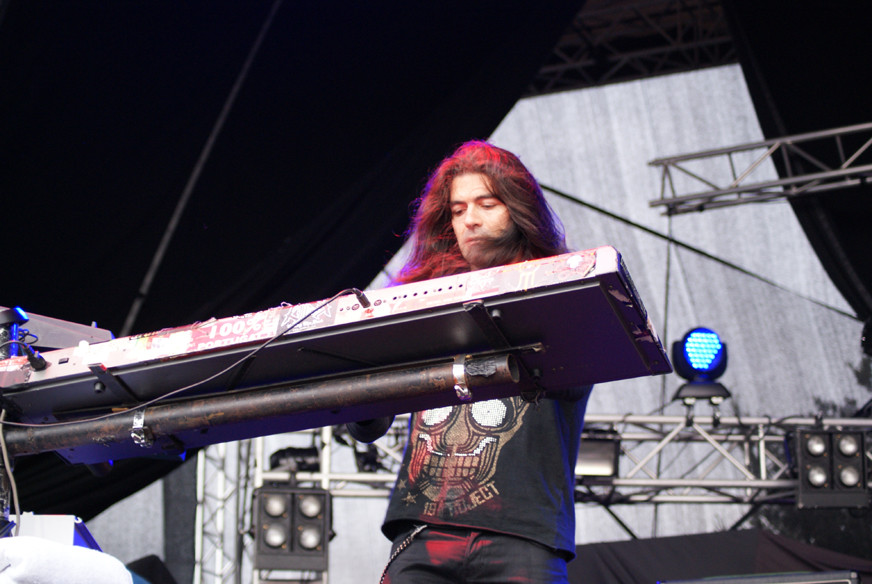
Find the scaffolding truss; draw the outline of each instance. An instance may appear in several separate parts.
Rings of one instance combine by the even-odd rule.
[[[823,131],[790,136],[697,153],[661,158],[651,161],[650,165],[659,168],[661,176],[661,198],[648,202],[651,207],[663,207],[668,216],[754,202],[766,202],[804,196],[866,184],[872,173],[872,122]],[[779,168],[780,179],[774,173],[773,164]]]
[[[685,416],[587,414],[583,441],[594,436],[610,436],[619,446],[618,463],[612,476],[576,476],[577,505],[596,504],[605,506],[651,504],[736,504],[756,508],[762,505],[793,505],[798,500],[794,440],[799,430],[872,432],[872,420],[865,418],[790,417],[781,419],[694,414],[689,408]],[[390,494],[403,453],[407,429],[407,416],[399,416],[385,436],[371,445],[356,444],[341,428],[325,428],[296,433],[320,444],[320,471],[264,468],[263,438],[232,445],[213,445],[202,452],[198,469],[198,513],[195,584],[287,581],[251,570],[251,489],[265,482],[294,482],[329,489],[334,497],[362,498],[385,498]],[[872,469],[872,440],[866,439],[866,467]],[[320,574],[319,581],[327,583],[327,574]]]
[[[796,504],[797,486],[794,439],[799,429],[814,428],[823,431],[850,430],[868,432],[872,429],[872,420],[864,418],[821,418],[795,417],[776,420],[766,417],[742,417],[689,416],[591,415],[586,417],[586,433],[599,428],[614,432],[620,441],[621,463],[615,477],[578,477],[578,501],[611,505],[657,503],[701,504]],[[865,452],[866,458],[872,461],[872,454]]]
[[[735,63],[737,56],[720,0],[651,0],[640,2],[591,1],[576,15],[526,92],[527,96],[557,92]]]
[[[251,581],[248,575],[251,563],[250,553],[251,497],[255,469],[253,447],[256,443],[252,439],[238,442],[214,445],[198,451],[197,468],[197,499],[195,533],[195,558],[193,584],[238,584]]]

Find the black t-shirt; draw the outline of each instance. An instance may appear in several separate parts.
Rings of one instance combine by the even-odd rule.
[[[468,527],[524,537],[565,553],[570,559],[575,553],[574,472],[585,410],[590,387],[572,391],[560,399],[544,399],[534,405],[518,397],[492,400],[417,412],[411,416],[409,439],[382,530],[391,540],[411,522]]]

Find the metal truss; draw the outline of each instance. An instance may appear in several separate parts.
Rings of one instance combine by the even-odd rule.
[[[590,0],[576,16],[528,88],[526,96],[556,92],[734,63],[738,60],[720,0],[658,0],[622,2]]]
[[[872,431],[872,420],[865,418],[823,418],[795,417],[776,420],[766,417],[721,417],[717,415],[695,416],[690,412],[685,416],[587,414],[583,439],[591,439],[606,435],[621,445],[616,475],[609,477],[576,476],[578,501],[614,504],[675,503],[735,503],[739,504],[794,503],[797,484],[792,449],[793,436],[799,428],[815,428],[826,431],[841,429]],[[405,423],[401,421],[393,426],[388,436],[378,441],[368,450],[370,470],[361,470],[361,460],[367,451],[358,444],[347,443],[355,452],[359,470],[332,470],[328,464],[319,472],[296,472],[296,481],[317,483],[339,497],[385,497],[394,483],[405,440]],[[288,480],[287,471],[265,472],[264,476],[272,480]]]
[[[195,531],[195,559],[193,584],[239,584],[252,581],[249,576],[251,562],[250,553],[251,497],[254,472],[253,440],[247,440],[231,443],[213,445],[199,451],[197,462],[197,501]]]
[[[796,503],[798,483],[795,473],[793,438],[800,429],[813,428],[824,431],[848,430],[872,432],[872,421],[868,418],[828,418],[794,417],[775,420],[768,417],[721,417],[715,409],[711,415],[696,416],[689,406],[685,416],[587,414],[582,443],[606,437],[619,447],[615,472],[609,476],[576,476],[576,500],[578,505],[701,504],[740,504],[753,506]],[[320,471],[296,471],[291,468],[264,469],[263,438],[234,445],[215,445],[201,452],[198,470],[198,517],[194,583],[243,583],[288,582],[277,575],[252,570],[251,506],[253,487],[269,482],[290,482],[329,489],[334,497],[363,498],[386,498],[394,484],[406,441],[408,416],[399,416],[385,436],[371,445],[357,444],[339,427],[318,429],[295,433],[314,443],[320,441]],[[872,463],[872,440],[867,440],[867,467]],[[327,573],[319,574],[321,584],[328,582]]]
[[[661,168],[661,198],[648,202],[651,207],[665,207],[665,214],[673,215],[753,202],[764,202],[853,187],[867,182],[872,172],[872,122],[824,131],[791,136],[691,154],[655,159],[648,164]],[[782,178],[771,179],[771,168],[766,164],[779,164]]]
[[[195,551],[193,584],[255,584],[263,582],[328,582],[328,574],[294,574],[294,580],[289,580],[286,572],[259,571],[253,568],[254,540],[252,535],[253,515],[252,505],[254,490],[267,482],[293,482],[331,489],[336,496],[386,497],[395,474],[351,472],[346,468],[336,469],[331,450],[336,443],[340,449],[352,448],[357,468],[397,469],[401,460],[407,416],[399,416],[386,436],[378,441],[378,445],[368,449],[348,441],[339,433],[334,439],[333,428],[328,427],[293,433],[309,442],[320,440],[319,464],[326,472],[292,472],[288,469],[264,469],[269,454],[264,452],[264,438],[209,446],[198,453],[197,468],[197,502],[195,526]],[[349,477],[353,482],[377,487],[355,489],[349,487]]]
[[[778,420],[758,417],[749,418],[709,416],[694,416],[690,413],[685,417],[676,416],[614,415],[587,415],[585,433],[590,436],[601,430],[613,433],[620,441],[620,463],[618,473],[613,477],[578,477],[577,501],[609,504],[680,503],[795,504],[798,483],[795,473],[794,436],[800,428],[814,428],[826,431],[845,429],[872,431],[872,420],[861,418],[817,418],[795,417]],[[867,460],[872,458],[866,451]]]

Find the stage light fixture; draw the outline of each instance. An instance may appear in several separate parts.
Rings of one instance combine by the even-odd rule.
[[[673,344],[672,352],[673,362],[676,373],[688,381],[713,381],[722,376],[727,366],[727,347],[717,333],[708,328],[698,327],[687,332],[681,340]]]
[[[813,457],[819,457],[825,454],[828,446],[824,435],[820,434],[809,434],[805,444],[806,451]]]
[[[798,484],[797,507],[802,508],[868,507],[870,503],[866,472],[865,435],[861,432],[828,431],[818,430],[804,430],[799,432],[797,451]]]
[[[317,517],[323,511],[323,501],[319,496],[311,495],[302,495],[299,500],[299,508],[302,515],[310,519]]]
[[[271,492],[268,491],[263,494],[263,507],[265,514],[271,517],[281,517],[287,513],[289,508],[288,498],[285,493]]]
[[[582,432],[580,445],[575,468],[575,474],[578,484],[591,485],[598,485],[611,484],[613,479],[617,476],[619,471],[620,443],[620,436],[614,432],[599,430],[591,430]]]
[[[270,456],[270,469],[285,469],[293,471],[316,472],[320,472],[320,453],[318,447],[289,447],[273,452]]]
[[[258,569],[312,571],[326,572],[328,565],[328,547],[331,525],[331,499],[328,490],[282,486],[263,487],[255,492],[255,506],[253,515],[256,519],[254,567]]]
[[[731,397],[729,390],[716,380],[725,372],[727,365],[727,346],[713,329],[698,327],[687,332],[681,340],[673,343],[672,350],[672,359],[675,372],[687,381],[674,394],[673,401],[681,401],[687,406],[689,417],[696,400],[708,400],[716,408],[714,414],[716,423],[719,417],[717,407],[726,399]]]

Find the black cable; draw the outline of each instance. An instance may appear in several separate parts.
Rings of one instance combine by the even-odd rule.
[[[45,360],[38,352],[33,350],[31,346],[22,341],[14,340],[10,340],[0,344],[0,347],[15,344],[19,345],[24,348],[28,361],[33,369],[37,371],[45,370],[47,364]]]

